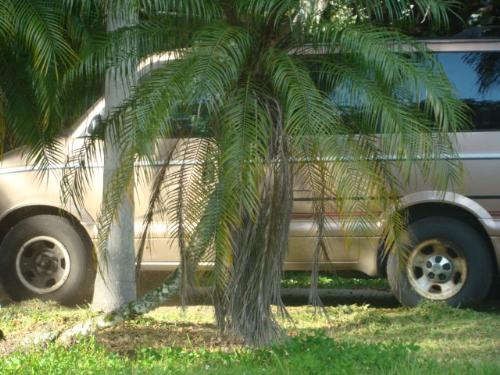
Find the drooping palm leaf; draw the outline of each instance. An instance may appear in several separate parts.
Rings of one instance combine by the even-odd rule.
[[[415,14],[425,14],[425,20],[446,25],[450,1],[352,1],[353,12],[362,10],[369,16],[351,24],[330,22],[326,8],[306,6],[307,1],[277,0],[223,1],[144,1],[140,3],[150,19],[137,27],[118,30],[69,74],[69,80],[103,70],[107,65],[101,59],[118,49],[130,33],[140,33],[138,49],[144,53],[161,52],[186,44],[176,51],[177,58],[144,76],[132,90],[132,95],[108,117],[105,124],[116,132],[124,164],[112,177],[112,187],[104,198],[100,223],[100,245],[105,244],[108,228],[125,189],[134,173],[131,162],[135,159],[147,160],[152,166],[144,176],[145,180],[154,180],[155,189],[145,225],[154,219],[153,211],[175,226],[181,255],[181,289],[187,287],[198,262],[203,259],[214,261],[214,298],[219,325],[255,344],[267,343],[280,332],[269,305],[280,304],[279,287],[283,260],[288,246],[288,232],[293,201],[293,182],[301,178],[310,192],[314,234],[317,238],[313,274],[317,274],[321,254],[327,252],[326,238],[330,224],[339,224],[346,233],[367,232],[377,220],[386,225],[380,231],[387,244],[398,242],[405,221],[398,205],[398,196],[416,170],[439,189],[460,181],[460,167],[452,160],[454,151],[446,133],[462,128],[467,118],[463,105],[453,97],[453,92],[442,70],[422,46],[396,32],[373,26],[373,22],[416,21]],[[155,176],[156,153],[162,137],[173,137],[178,130],[175,119],[179,116],[193,119],[186,127],[204,122],[206,139],[181,148],[165,161],[171,169]],[[73,173],[69,184],[79,188],[87,180],[84,169]],[[174,37],[168,34],[167,19],[156,12],[172,14],[172,27],[185,31]],[[186,30],[177,21],[184,18],[187,26],[197,28]],[[117,65],[130,58],[125,55],[114,59]]]

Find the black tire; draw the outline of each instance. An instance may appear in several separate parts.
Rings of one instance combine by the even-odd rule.
[[[408,228],[410,243],[409,249],[393,252],[389,256],[387,264],[387,277],[394,296],[405,306],[415,306],[425,299],[434,300],[441,300],[452,306],[456,307],[477,305],[488,295],[493,277],[493,262],[487,242],[474,228],[458,220],[445,217],[429,217],[410,224]],[[450,252],[451,269],[455,269],[453,255],[458,255],[456,264],[466,265],[463,280],[458,270],[456,277],[450,274],[449,281],[454,283],[451,288],[455,294],[449,296],[445,294],[439,295],[440,285],[435,276],[446,276],[433,273],[432,264],[425,260],[425,254],[419,258],[424,260],[425,268],[421,276],[417,266],[417,261],[412,261],[412,255],[417,251],[427,252],[431,258],[434,249],[433,245],[436,241],[445,244],[443,252]],[[419,288],[418,277],[426,277],[428,278],[422,282],[424,286],[426,281],[431,283],[429,291],[433,292],[433,288],[437,289],[435,296],[424,295],[425,287]],[[430,244],[430,251],[425,245]],[[408,262],[412,262],[412,266],[408,266]],[[409,273],[414,272],[416,276]],[[434,280],[429,279],[431,276]]]
[[[36,215],[23,220],[11,228],[0,245],[0,277],[6,292],[14,300],[22,300],[36,298],[47,300],[53,300],[65,305],[72,305],[84,302],[91,296],[95,275],[95,271],[91,248],[68,220],[62,217],[49,215]]]

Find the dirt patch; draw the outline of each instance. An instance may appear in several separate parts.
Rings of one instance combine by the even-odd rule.
[[[138,348],[148,348],[177,347],[189,349],[203,347],[207,350],[230,350],[241,346],[241,342],[226,335],[221,335],[213,321],[213,315],[210,307],[200,306],[185,311],[175,307],[167,307],[158,309],[167,313],[162,315],[160,319],[156,319],[151,316],[145,316],[99,332],[95,337],[96,341],[104,346],[109,350],[124,355],[133,356]],[[32,337],[46,333],[55,332],[69,328],[78,323],[86,320],[93,314],[86,309],[73,309],[62,307],[50,302],[32,301],[26,301],[21,303],[12,303],[7,307],[0,309],[0,326],[5,334],[5,339],[0,341],[0,357],[5,356],[23,347],[22,343],[28,336]]]
[[[135,355],[137,349],[142,348],[153,348],[176,347],[193,349],[202,347],[206,350],[231,350],[242,346],[242,342],[225,335],[220,335],[215,325],[211,324],[178,324],[172,323],[151,321],[151,323],[127,323],[114,328],[103,331],[96,336],[96,341],[114,352],[131,356]]]

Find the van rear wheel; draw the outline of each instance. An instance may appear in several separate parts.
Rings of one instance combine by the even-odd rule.
[[[92,287],[95,274],[91,250],[84,240],[71,223],[63,217],[48,215],[37,215],[22,220],[10,229],[0,245],[0,270],[1,280],[5,290],[13,300],[22,300],[34,298],[53,300],[66,305],[81,303],[91,296]]]
[[[414,306],[423,300],[443,301],[453,306],[473,306],[481,302],[488,294],[493,279],[493,267],[488,245],[484,239],[475,229],[460,221],[445,217],[430,217],[415,222],[409,225],[408,229],[410,240],[408,248],[391,252],[388,259],[387,268],[388,280],[392,291],[396,298],[405,306]]]

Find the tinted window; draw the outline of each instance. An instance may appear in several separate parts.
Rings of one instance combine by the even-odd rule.
[[[194,116],[184,115],[179,115],[172,121],[172,125],[174,129],[174,134],[172,134],[172,138],[188,138],[192,137],[199,138],[203,138],[208,137],[208,123],[206,119],[200,119]]]
[[[199,138],[203,138],[208,137],[208,116],[206,108],[201,102],[200,104],[185,108],[180,109],[180,110],[172,115],[170,119],[171,125],[174,130],[171,137],[176,138],[188,138],[192,137]]]
[[[458,97],[465,101],[472,110],[473,114],[473,122],[475,130],[500,130],[500,52],[447,52],[437,54],[437,59],[443,66],[450,80],[454,86]]]
[[[436,58],[443,66],[452,84],[455,88],[455,94],[471,108],[474,130],[500,130],[500,52],[444,52],[436,54]],[[346,116],[353,124],[354,129],[363,132],[357,125],[356,116],[360,114],[364,107],[360,103],[367,99],[361,91],[353,99],[349,89],[337,86],[330,94],[330,98],[340,107]],[[416,98],[401,98],[401,103],[413,102]],[[424,93],[417,96],[421,99]],[[366,129],[368,133],[373,129]]]

